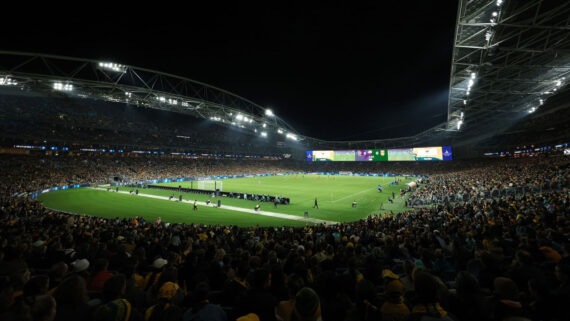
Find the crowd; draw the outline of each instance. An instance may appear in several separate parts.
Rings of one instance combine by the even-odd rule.
[[[0,95],[0,145],[4,146],[18,144],[41,145],[47,143],[56,146],[88,145],[93,148],[136,149],[143,145],[146,149],[169,151],[188,151],[214,153],[257,153],[261,151],[263,155],[279,155],[287,152],[285,139],[279,147],[272,135],[263,139],[253,132],[227,128],[210,121],[183,114],[176,114],[154,109],[76,98],[61,98],[33,96],[23,96],[18,90],[18,95]]]
[[[303,228],[265,227],[206,226],[149,222],[143,218],[111,219],[64,214],[45,209],[40,202],[13,195],[56,185],[100,181],[117,176],[145,178],[310,170],[324,171],[339,167],[350,171],[349,165],[301,164],[283,161],[275,162],[217,160],[190,160],[179,158],[72,155],[0,156],[0,320],[362,320],[567,320],[570,301],[570,215],[567,159],[500,160],[489,164],[475,161],[440,164],[355,164],[351,171],[414,173],[428,176],[418,189],[417,194],[457,192],[547,181],[560,181],[560,188],[489,198],[474,198],[467,202],[448,202],[384,216],[374,215],[359,221],[336,225],[316,225]]]

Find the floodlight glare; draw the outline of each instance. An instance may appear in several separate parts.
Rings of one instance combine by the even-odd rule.
[[[266,123],[264,123],[263,126],[263,128],[266,128]]]
[[[476,73],[474,72],[472,73],[471,74],[471,79],[475,79],[476,77]]]
[[[53,85],[53,89],[60,91],[72,91],[73,89],[73,85],[68,83],[66,84],[64,84],[60,82],[55,82]]]
[[[125,73],[126,71],[126,66],[114,63],[104,62],[100,62],[98,66],[102,69],[110,70],[111,71]]]
[[[236,120],[240,121],[244,118],[243,115],[239,114],[236,116]]]
[[[501,6],[503,2],[503,0],[497,0],[496,4],[497,6]]]
[[[495,17],[497,17],[498,13],[496,12],[492,12],[492,16]]]
[[[267,132],[261,132],[261,136],[263,137],[267,137]]]
[[[265,111],[265,115],[270,116],[270,117],[273,116],[274,116],[274,115],[271,109],[266,109]]]
[[[556,81],[556,86],[561,86],[562,82],[563,81],[560,80]]]
[[[282,129],[278,129],[277,131],[279,134],[283,134],[283,130]]]
[[[468,83],[468,87],[471,87],[474,83],[473,79],[470,79]]]
[[[16,81],[12,79],[7,77],[2,77],[4,78],[0,78],[0,85],[5,86],[10,86],[19,84]]]
[[[295,141],[297,140],[297,139],[296,135],[289,133],[288,134],[287,132],[286,137]]]

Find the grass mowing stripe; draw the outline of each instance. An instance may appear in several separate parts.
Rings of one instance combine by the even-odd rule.
[[[395,204],[388,204],[387,199],[394,191],[397,195],[409,180],[403,179],[401,185],[394,186],[390,185],[394,178],[386,177],[377,177],[337,176],[329,178],[325,176],[305,175],[306,178],[291,176],[271,176],[247,178],[240,178],[223,180],[224,191],[232,190],[241,192],[290,197],[292,203],[288,205],[278,205],[278,209],[273,209],[273,204],[259,202],[262,211],[275,212],[302,217],[305,211],[309,212],[309,217],[322,220],[346,222],[360,219],[372,214],[405,210],[403,200],[397,198]],[[300,222],[246,213],[224,212],[222,206],[227,205],[252,210],[258,202],[221,196],[222,208],[210,213],[212,208],[200,208],[199,213],[193,216],[187,205],[183,208],[178,208],[170,202],[148,199],[151,203],[138,202],[132,203],[134,197],[128,200],[111,196],[118,193],[96,191],[104,194],[90,194],[78,189],[45,193],[39,197],[49,207],[74,212],[107,217],[147,216],[156,218],[160,215],[165,222],[187,222],[190,218],[194,223],[250,226],[258,224],[280,226],[305,225]],[[139,189],[141,193],[167,197],[173,194],[177,198],[179,193],[155,189]],[[203,202],[210,199],[210,195],[181,193],[184,200],[196,200]],[[174,182],[161,185],[191,187],[189,182]],[[312,209],[315,196],[319,201],[320,210]],[[384,193],[378,192],[377,185],[384,185]],[[355,198],[359,206],[355,209],[351,206]],[[380,211],[380,204],[384,204],[384,210]],[[135,189],[123,187],[119,190]],[[211,202],[217,202],[217,198],[212,198]]]

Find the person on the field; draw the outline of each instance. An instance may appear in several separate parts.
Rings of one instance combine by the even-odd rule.
[[[193,204],[193,210],[196,211],[198,210],[197,205],[197,200],[195,200]]]
[[[352,203],[352,208],[356,208],[357,207],[357,203],[355,199]]]
[[[318,205],[318,201],[316,197],[315,197],[313,209],[314,208],[317,207],[315,208],[319,209]]]
[[[136,196],[137,195],[139,194],[139,190],[137,188],[135,191]]]
[[[208,205],[212,202],[211,201],[209,198],[206,202],[207,206]]]
[[[279,202],[278,198],[276,197],[275,196],[273,203],[274,201],[274,208],[277,208],[277,206]]]
[[[260,207],[259,202],[255,207],[254,209],[255,211],[259,211]]]
[[[174,196],[174,194],[172,194],[169,198],[169,200],[172,200]]]

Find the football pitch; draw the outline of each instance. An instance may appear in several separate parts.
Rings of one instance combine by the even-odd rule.
[[[160,217],[163,222],[195,224],[253,226],[302,226],[308,224],[349,222],[361,219],[370,215],[401,211],[405,209],[404,203],[405,199],[399,197],[400,188],[405,188],[410,179],[401,179],[400,185],[389,185],[396,179],[392,177],[299,175],[271,176],[227,179],[223,180],[223,192],[260,194],[290,198],[291,203],[287,205],[279,204],[275,209],[273,203],[230,198],[221,196],[212,198],[209,194],[181,193],[151,188],[139,190],[139,195],[129,194],[135,188],[119,187],[119,193],[101,188],[83,188],[54,191],[38,196],[46,207],[67,212],[111,218],[143,217],[148,221],[154,221]],[[191,188],[191,182],[171,182],[157,185]],[[394,203],[389,203],[387,199],[392,197],[392,191],[396,196]],[[198,201],[198,210],[193,210],[193,202]],[[214,207],[218,200],[221,200],[221,208]],[[318,209],[313,207],[315,198],[318,200]],[[259,211],[252,210],[257,204],[261,205]],[[378,192],[377,185],[383,186],[383,192]],[[181,194],[184,202],[176,201]],[[354,200],[357,204],[356,208],[351,207]],[[308,211],[308,219],[303,215]],[[212,203],[206,206],[208,199]],[[168,199],[174,194],[173,200]]]

